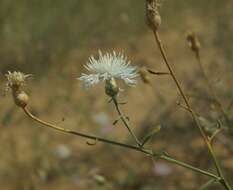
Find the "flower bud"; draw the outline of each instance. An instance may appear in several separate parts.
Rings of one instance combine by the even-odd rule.
[[[160,26],[162,21],[161,22],[161,17],[158,10],[158,2],[154,0],[147,0],[146,9],[146,15],[147,23],[150,28],[155,31],[157,31],[159,27]]]
[[[148,74],[148,72],[146,68],[147,67],[142,67],[139,69],[139,73],[141,80],[144,82],[142,83],[149,84],[150,84],[150,78]]]
[[[14,101],[16,105],[23,108],[28,104],[29,98],[27,94],[23,91],[13,91],[13,95]]]
[[[114,97],[118,94],[119,90],[119,88],[117,84],[115,79],[113,78],[106,80],[105,87],[105,92],[108,96],[113,97]]]
[[[188,44],[191,50],[197,53],[199,52],[201,45],[199,40],[197,36],[194,32],[189,32],[186,34],[186,38],[188,42]]]

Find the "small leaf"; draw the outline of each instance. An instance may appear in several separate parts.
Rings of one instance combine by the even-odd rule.
[[[213,133],[216,129],[220,128],[221,124],[221,122],[220,124],[218,120],[217,123],[217,124],[216,126],[216,122],[214,122],[204,117],[200,116],[199,115],[198,119],[200,123],[201,126],[208,132]]]
[[[119,119],[117,119],[111,124],[116,125],[118,123]]]
[[[114,100],[112,98],[108,100],[108,103],[110,103]]]
[[[123,105],[127,104],[127,102],[118,102],[119,105]]]
[[[127,115],[125,118],[129,121],[130,121],[130,119]]]
[[[153,136],[155,134],[159,132],[161,128],[161,125],[157,125],[154,130],[149,133],[149,134],[144,137],[146,138],[144,138],[141,146],[143,147]]]
[[[199,188],[199,190],[207,190],[207,188],[211,185],[217,181],[215,179],[211,179],[208,181]]]
[[[154,71],[150,69],[146,70],[151,74],[156,75],[169,75],[171,73],[167,72],[162,72]]]

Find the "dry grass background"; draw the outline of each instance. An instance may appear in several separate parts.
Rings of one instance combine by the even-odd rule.
[[[127,132],[120,124],[114,127],[110,124],[117,117],[112,106],[107,103],[108,99],[104,93],[102,84],[89,91],[84,91],[76,79],[83,70],[82,66],[91,54],[96,54],[98,49],[123,51],[134,64],[139,66],[144,65],[159,71],[164,71],[165,69],[152,35],[144,23],[144,1],[124,0],[119,1],[49,0],[45,1],[27,0],[0,0],[0,53],[1,89],[4,89],[4,73],[9,70],[18,70],[35,75],[26,88],[30,95],[30,107],[35,114],[44,119],[69,128],[123,141],[129,140]],[[99,143],[94,146],[88,146],[85,140],[55,132],[48,129],[38,128],[38,125],[27,118],[14,105],[10,96],[1,97],[0,106],[0,125],[1,129],[0,138],[0,188],[6,190],[63,189],[69,190],[76,189],[122,189],[126,190],[196,189],[208,179],[204,178],[182,168],[159,161],[155,161],[133,152],[112,147]],[[199,35],[202,45],[201,55],[210,79],[214,83],[219,97],[225,107],[232,101],[232,60],[232,40],[233,24],[232,1],[228,0],[219,1],[215,0],[211,1],[192,0],[188,1],[176,0],[178,1],[164,1],[161,11],[163,21],[161,32],[168,55],[179,78],[188,93],[202,94],[204,98],[208,96],[208,91],[203,80],[196,62],[185,41],[185,34],[187,30],[194,29]],[[180,159],[194,164],[199,167],[211,169],[211,164],[206,149],[201,140],[187,113],[176,105],[176,101],[180,99],[173,84],[167,76],[151,76],[153,87],[147,86],[140,81],[136,88],[125,89],[121,96],[122,101],[127,99],[128,103],[123,110],[130,116],[132,125],[140,136],[144,135],[146,131],[160,124],[162,128],[149,145],[158,150],[165,150]],[[225,131],[224,140],[230,141],[228,148],[217,141],[215,146],[231,184],[233,186],[233,167],[232,136]],[[197,110],[204,116],[212,119],[216,117],[216,113],[207,100],[193,98],[192,102]],[[214,186],[209,189],[219,189],[222,187]]]

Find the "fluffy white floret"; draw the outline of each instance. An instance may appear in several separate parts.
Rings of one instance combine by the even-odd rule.
[[[100,58],[96,59],[92,56],[90,57],[88,62],[85,66],[85,68],[91,73],[89,74],[82,73],[81,78],[80,76],[79,80],[83,81],[85,86],[88,87],[92,86],[99,83],[100,81],[104,81],[111,78],[120,79],[122,79],[126,84],[131,85],[131,86],[136,84],[136,79],[134,79],[138,76],[136,67],[131,66],[129,61],[126,60],[128,59],[122,55],[124,54],[118,54],[114,52],[112,54],[110,53],[103,54],[100,50],[99,53],[99,57]]]

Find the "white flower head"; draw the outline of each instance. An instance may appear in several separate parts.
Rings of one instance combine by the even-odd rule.
[[[123,54],[114,52],[113,50],[113,53],[108,53],[104,54],[103,55],[101,51],[99,51],[99,59],[95,59],[92,55],[89,59],[89,60],[85,66],[85,68],[91,73],[89,74],[82,73],[81,77],[77,79],[83,81],[85,87],[87,87],[87,88],[99,83],[99,82],[108,80],[112,78],[117,79],[121,79],[127,84],[133,87],[136,83],[136,79],[134,79],[138,76],[137,69],[137,68],[130,65],[130,61],[127,61],[127,59]]]

